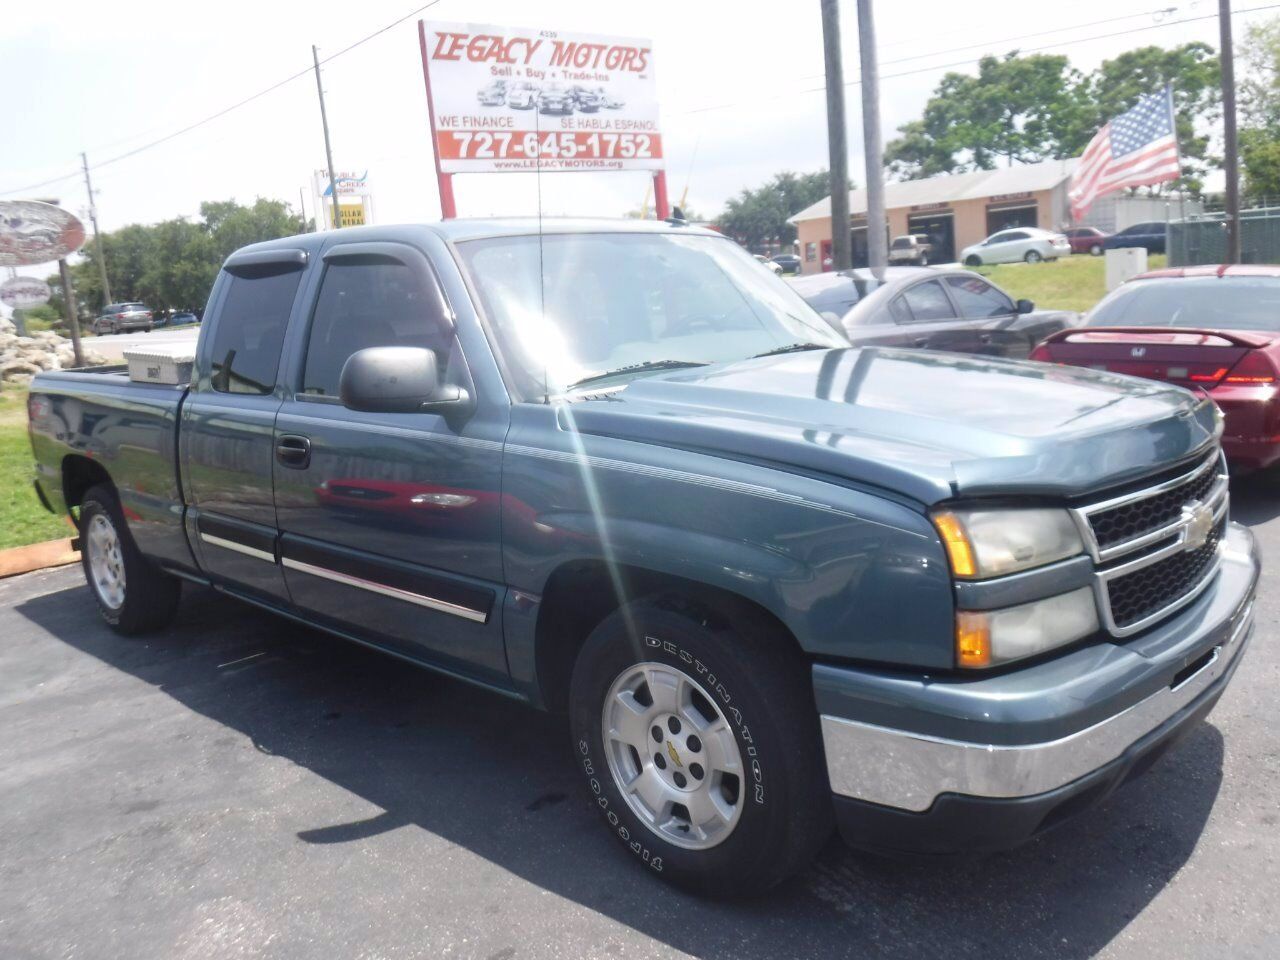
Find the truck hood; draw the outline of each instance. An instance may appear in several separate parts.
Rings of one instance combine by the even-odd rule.
[[[1012,494],[1072,497],[1136,479],[1178,462],[1209,446],[1220,429],[1211,400],[1170,385],[1078,368],[946,353],[870,347],[797,353],[704,367],[643,378],[610,395],[573,404],[561,410],[561,426],[584,433],[679,447],[884,487],[928,504],[953,497]]]

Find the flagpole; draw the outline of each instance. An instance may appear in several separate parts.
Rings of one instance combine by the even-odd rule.
[[[1229,0],[1219,0],[1220,55],[1223,107],[1225,194],[1227,246],[1226,263],[1239,263],[1241,259],[1238,153],[1236,119],[1236,95],[1234,73],[1231,13]]]

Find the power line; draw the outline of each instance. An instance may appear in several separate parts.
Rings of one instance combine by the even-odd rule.
[[[1029,54],[1081,43],[1087,43],[1157,29],[1218,18],[1218,13],[1162,22],[1129,29],[1047,44],[1018,51],[1019,54]],[[811,87],[747,101],[737,101],[684,111],[681,115],[691,115],[734,108],[747,103],[788,99],[797,95],[824,91],[825,87]],[[879,80],[892,79],[970,65],[983,58],[972,58],[892,73],[879,75]],[[1280,3],[1235,10],[1236,16],[1279,9]],[[956,50],[944,50],[919,56],[939,56]],[[846,87],[861,84],[860,78],[844,82]],[[969,49],[964,47],[955,49]]]
[[[93,165],[90,170],[98,170],[161,145],[201,127],[259,99],[302,77],[310,75],[314,68],[307,67],[227,107],[171,133]],[[441,2],[441,0],[430,1],[336,52],[320,60],[320,66],[329,63]],[[26,192],[80,176],[80,171],[71,174],[53,178],[12,190],[0,191],[0,197]]]

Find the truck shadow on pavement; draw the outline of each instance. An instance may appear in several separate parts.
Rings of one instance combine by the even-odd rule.
[[[206,590],[188,590],[177,626],[147,643],[118,637],[102,626],[86,590],[79,585],[20,602],[16,612],[65,643],[151,685],[189,709],[249,738],[259,752],[286,758],[384,811],[353,823],[314,823],[314,809],[272,811],[302,845],[370,844],[387,831],[414,826],[460,846],[526,881],[694,956],[713,958],[833,957],[874,952],[908,956],[939,956],[981,951],[983,957],[1089,957],[1104,947],[1160,892],[1191,856],[1214,802],[1222,778],[1223,740],[1215,727],[1202,724],[1143,777],[1094,810],[1014,852],[975,861],[897,862],[851,852],[833,840],[813,867],[760,902],[724,903],[697,900],[665,886],[610,837],[585,795],[570,758],[564,721],[317,632],[290,624]],[[519,952],[519,923],[512,922],[512,946]],[[431,913],[431,896],[423,890],[421,912]]]

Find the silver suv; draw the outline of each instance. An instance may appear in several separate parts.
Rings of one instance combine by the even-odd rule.
[[[141,302],[127,302],[107,305],[93,324],[93,331],[96,335],[130,333],[139,330],[150,332],[154,326],[153,311]]]
[[[925,235],[906,235],[895,238],[891,243],[888,256],[889,262],[897,264],[906,263],[914,264],[923,266],[928,264],[932,248],[929,238]]]

